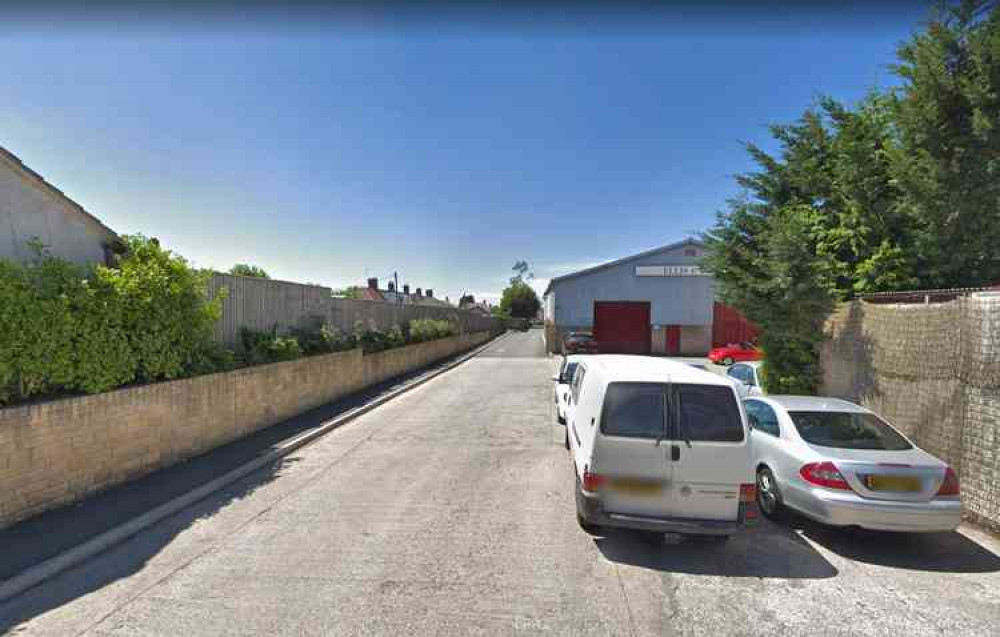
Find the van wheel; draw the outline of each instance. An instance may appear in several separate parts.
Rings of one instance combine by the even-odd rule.
[[[757,473],[757,502],[760,509],[764,516],[772,520],[777,520],[782,516],[783,508],[783,503],[779,488],[771,470],[767,467],[763,467]]]
[[[730,366],[734,363],[734,359],[731,357],[726,356],[722,361],[721,361],[724,366]]]

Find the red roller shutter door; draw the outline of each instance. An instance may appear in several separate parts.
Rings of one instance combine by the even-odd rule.
[[[651,350],[650,302],[594,301],[594,337],[597,342],[600,353],[649,354]]]

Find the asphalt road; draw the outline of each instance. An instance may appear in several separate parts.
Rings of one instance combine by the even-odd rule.
[[[708,634],[995,635],[1000,622],[1000,543],[971,528],[952,534],[915,537],[844,532],[802,523],[790,528],[768,523],[721,546],[670,538],[662,543],[647,543],[627,533],[594,539],[577,529],[573,509],[571,470],[552,411],[550,377],[557,361],[537,355],[538,330],[511,335],[475,359],[354,421],[286,460],[169,519],[103,555],[0,607],[0,632],[48,635],[226,635],[509,634],[621,635]]]

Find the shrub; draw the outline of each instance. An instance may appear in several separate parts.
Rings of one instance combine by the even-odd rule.
[[[221,298],[210,301],[206,299],[206,276],[190,267],[184,260],[160,248],[156,241],[138,237],[125,237],[126,253],[114,268],[87,269],[46,254],[40,242],[31,243],[37,256],[27,264],[0,261],[0,403],[60,392],[98,393],[137,380],[173,378],[231,367],[232,357],[211,340],[211,329],[220,312]]]
[[[409,337],[411,342],[421,342],[449,337],[458,333],[458,328],[457,324],[446,320],[424,319],[415,319],[410,321],[409,326]]]
[[[95,274],[97,282],[113,289],[119,300],[123,326],[131,348],[138,360],[136,378],[143,381],[178,378],[191,374],[202,353],[212,346],[212,326],[221,314],[221,298],[208,299],[206,290],[209,273],[196,270],[181,257],[161,248],[157,240],[137,235],[123,237],[127,250],[115,268],[98,267]]]
[[[129,346],[121,316],[121,306],[113,291],[100,283],[86,278],[86,270],[71,263],[45,255],[36,243],[37,257],[26,265],[0,260],[0,399],[0,403],[47,393],[67,391],[101,392],[130,381],[135,377],[137,359]]]
[[[258,331],[243,327],[240,331],[240,338],[242,347],[240,353],[245,364],[250,365],[257,365],[297,359],[303,356],[303,351],[295,336],[278,336],[276,327],[268,331]]]

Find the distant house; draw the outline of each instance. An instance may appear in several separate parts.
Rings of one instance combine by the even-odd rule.
[[[50,254],[82,265],[93,263],[108,263],[118,238],[115,232],[45,179],[22,163],[20,159],[0,146],[0,257],[24,262],[35,255],[27,243],[36,238],[45,246]]]
[[[485,301],[476,302],[473,296],[469,295],[462,297],[459,305],[460,309],[466,309],[481,315],[488,316],[492,316],[492,309],[489,303]]]
[[[379,282],[377,278],[369,278],[366,286],[362,291],[362,298],[366,300],[440,307],[455,308],[451,304],[444,300],[435,297],[432,289],[423,290],[417,287],[412,294],[408,284],[404,284],[401,291],[397,291],[391,281],[386,289],[379,288]]]

